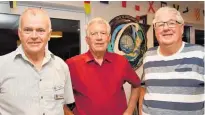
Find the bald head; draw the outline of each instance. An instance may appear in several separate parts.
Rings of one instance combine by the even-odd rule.
[[[39,16],[39,15],[43,17],[43,19],[44,17],[46,21],[47,20],[49,28],[50,31],[51,29],[51,22],[50,18],[47,13],[46,11],[41,8],[29,8],[25,10],[22,14],[19,19],[19,30],[21,28],[22,24],[22,23],[26,18],[24,17],[29,16]]]

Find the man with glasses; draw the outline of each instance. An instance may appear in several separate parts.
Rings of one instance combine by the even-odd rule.
[[[69,67],[71,74],[71,78],[74,91],[75,102],[76,106],[74,109],[74,114],[77,115],[132,115],[138,99],[138,91],[140,83],[139,78],[135,72],[131,67],[131,66],[126,58],[120,55],[114,53],[110,53],[106,51],[108,44],[110,41],[110,27],[109,23],[105,20],[98,17],[91,20],[88,24],[86,30],[86,41],[89,47],[89,51],[83,54],[74,57],[66,61]],[[126,98],[123,86],[124,82],[128,82],[132,85],[132,89],[130,99],[127,106]]]
[[[69,110],[65,104],[70,104],[74,102],[73,92],[69,73],[68,68],[64,61],[50,52],[46,47],[46,45],[50,39],[51,31],[51,21],[48,15],[45,10],[37,8],[29,8],[24,11],[20,17],[19,22],[18,34],[21,44],[16,50],[10,53],[0,57],[0,115],[64,115],[64,107],[66,115],[73,115],[73,113]]]
[[[144,71],[144,77],[142,81],[144,83],[144,87],[141,91],[139,106],[140,106],[140,115],[204,115],[204,56],[203,47],[197,45],[186,43],[182,41],[182,37],[184,30],[184,21],[182,17],[178,11],[174,8],[166,7],[161,7],[156,13],[153,22],[155,32],[159,45],[158,47],[150,48],[146,53],[143,61],[144,65],[143,69]]]

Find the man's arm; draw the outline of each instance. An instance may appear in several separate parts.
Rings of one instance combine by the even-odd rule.
[[[64,105],[63,110],[64,108],[64,115],[74,115],[72,111],[66,106],[68,105]]]
[[[133,86],[131,89],[131,94],[129,100],[128,107],[124,113],[123,115],[133,115],[134,109],[136,108],[137,100],[138,102],[139,92],[139,87],[134,88]]]
[[[74,115],[72,111],[73,107],[74,104],[75,106],[74,96],[72,84],[71,80],[71,76],[70,69],[66,63],[65,65],[65,70],[66,76],[65,80],[64,95],[65,105],[63,107],[64,111],[64,115]]]
[[[139,106],[138,111],[139,109],[139,115],[142,115],[142,111],[143,99],[145,94],[145,90],[147,90],[143,87],[140,87],[140,92],[139,99],[139,103],[138,108]]]
[[[131,83],[132,89],[131,87],[131,92],[128,104],[128,106],[124,113],[122,114],[125,115],[133,115],[133,113],[136,107],[139,96],[139,89],[141,81],[140,81],[139,77],[134,70],[130,64],[127,59],[125,59],[126,61],[124,72],[124,81],[127,81],[130,85]]]

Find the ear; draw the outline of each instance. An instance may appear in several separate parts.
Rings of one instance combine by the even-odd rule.
[[[154,36],[156,36],[156,31],[157,31],[155,27],[153,25]]]
[[[21,30],[22,29],[18,28],[18,33],[19,39],[21,42]]]
[[[111,39],[111,33],[108,37],[108,38],[109,43]]]
[[[89,37],[87,35],[85,38],[87,44],[89,45]]]
[[[48,36],[49,37],[48,40],[49,42],[51,38],[52,29],[51,28]]]
[[[184,32],[184,24],[182,24],[181,27],[180,32],[181,30],[182,36]]]

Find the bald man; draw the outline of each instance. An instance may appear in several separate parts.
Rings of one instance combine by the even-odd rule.
[[[50,39],[51,31],[51,22],[49,17],[47,13],[43,9],[35,8],[26,9],[20,17],[19,24],[18,33],[21,44],[16,50],[10,53],[0,57],[0,115],[64,115],[63,107],[67,111],[67,115],[72,115],[72,112],[64,104],[69,104],[74,102],[72,87],[70,78],[70,74],[67,66],[64,61],[50,52],[46,47],[46,45]]]

